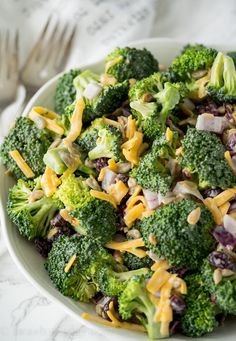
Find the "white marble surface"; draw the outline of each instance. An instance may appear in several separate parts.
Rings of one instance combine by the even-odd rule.
[[[137,0],[133,2],[125,0],[110,1],[94,0],[75,1],[72,9],[72,1],[58,0],[45,1],[41,0],[0,0],[0,27],[7,27],[11,18],[11,27],[18,26],[25,20],[20,33],[24,35],[25,29],[32,26],[32,38],[36,37],[42,24],[46,19],[45,10],[46,6],[55,13],[59,15],[63,11],[63,16],[72,14],[74,20],[78,20],[79,33],[75,51],[70,60],[69,65],[76,65],[77,60],[94,60],[111,48],[121,42],[145,37],[156,36],[168,37],[192,41],[206,42],[221,42],[234,43],[236,49],[236,26],[235,22],[236,10],[236,4],[235,0],[178,0]],[[81,325],[66,314],[56,305],[44,297],[30,284],[26,280],[16,267],[10,257],[2,240],[0,238],[0,341],[74,341],[101,340],[106,341],[105,337],[98,334]],[[30,47],[31,39],[22,39],[22,62],[25,57],[25,53]],[[107,14],[101,25],[94,14],[101,16],[104,10]],[[35,26],[36,15],[41,15],[42,21],[38,20]],[[133,20],[128,16],[130,12],[134,13]]]

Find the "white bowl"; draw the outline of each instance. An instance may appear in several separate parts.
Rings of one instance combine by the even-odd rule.
[[[25,276],[41,293],[62,307],[65,311],[85,325],[105,335],[110,336],[118,340],[130,341],[131,339],[140,340],[147,340],[147,335],[140,333],[132,332],[120,329],[115,329],[84,320],[81,315],[84,311],[94,315],[94,306],[89,304],[80,303],[63,296],[52,284],[44,267],[44,260],[37,252],[32,244],[20,236],[17,230],[10,221],[6,212],[6,205],[9,188],[13,185],[14,181],[9,177],[4,174],[5,170],[0,162],[0,215],[2,231],[9,251],[14,261]],[[128,45],[139,48],[145,47],[152,52],[161,64],[168,65],[171,61],[180,51],[187,42],[179,42],[168,39],[155,39],[157,38],[134,42]],[[43,86],[32,98],[23,113],[24,117],[27,115],[32,106],[39,105],[53,109],[53,99],[57,82],[60,75],[57,75]],[[211,340],[215,339],[227,341],[231,341],[235,340],[236,328],[232,320],[226,322],[224,327],[219,328],[212,334],[199,339],[203,341]],[[99,72],[103,70],[103,61],[94,64],[82,66],[85,68],[90,68],[95,71]],[[219,45],[213,47],[225,51],[234,50],[234,46]],[[171,338],[173,341],[189,339],[182,336],[176,336]]]

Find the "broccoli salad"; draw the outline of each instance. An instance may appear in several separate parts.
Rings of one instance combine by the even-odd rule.
[[[215,330],[228,315],[236,315],[236,88],[235,51],[227,54],[199,44],[185,46],[169,67],[161,66],[149,50],[126,47],[117,48],[105,58],[103,74],[98,74],[91,70],[74,69],[60,76],[56,87],[54,111],[41,106],[33,107],[28,116],[18,118],[1,146],[0,154],[8,174],[15,177],[16,183],[9,191],[7,206],[8,215],[22,236],[33,242],[36,248],[45,259],[45,268],[52,282],[61,293],[77,301],[94,303],[94,314],[83,313],[82,318],[111,327],[128,329],[147,333],[150,339],[165,338],[177,333],[193,337],[199,337]]]

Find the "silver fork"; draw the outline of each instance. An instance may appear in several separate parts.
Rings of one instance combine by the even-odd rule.
[[[71,47],[76,31],[76,25],[72,30],[67,23],[61,30],[59,22],[53,23],[52,17],[49,18],[38,40],[33,48],[22,69],[20,77],[22,83],[26,89],[26,95],[22,108],[26,105],[28,101],[39,88],[48,80],[61,71],[62,71],[68,57]]]
[[[0,112],[8,105],[13,102],[16,96],[19,78],[18,65],[18,31],[11,35],[8,29],[5,33],[1,32],[0,35]]]

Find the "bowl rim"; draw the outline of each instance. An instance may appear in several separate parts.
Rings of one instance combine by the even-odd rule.
[[[6,246],[11,257],[18,268],[28,281],[43,295],[51,301],[59,306],[64,311],[71,316],[79,321],[83,325],[94,331],[106,336],[112,335],[114,337],[118,337],[114,332],[115,328],[107,327],[105,328],[101,325],[92,321],[85,320],[81,316],[66,305],[59,299],[55,297],[52,293],[37,281],[30,273],[27,268],[26,264],[22,263],[18,258],[14,248],[11,243],[10,237],[8,233],[8,218],[3,206],[2,198],[2,194],[0,190],[0,219],[2,235]],[[148,50],[148,45],[153,44],[163,43],[168,45],[171,44],[177,48],[182,45],[183,46],[191,42],[188,41],[174,39],[166,37],[156,38],[154,37],[152,38],[137,40],[120,44],[120,46],[127,46],[141,48],[146,46]],[[60,76],[68,70],[68,69],[61,72],[56,75],[51,79],[44,84],[34,95],[30,100],[21,115],[22,117],[27,115],[36,99],[43,93],[53,84],[57,81]],[[88,68],[93,67],[102,63],[104,59],[100,59],[96,62],[94,62],[87,64],[79,64],[78,67],[84,68]],[[222,43],[224,44],[207,44],[207,45],[216,47],[216,49],[218,45],[220,50],[228,49],[228,50],[232,49],[232,45]],[[119,338],[124,340],[124,337],[127,341],[127,339],[124,335],[119,334]],[[181,335],[181,340],[184,340],[184,336]],[[197,43],[192,41],[191,43]],[[0,160],[0,161],[2,165],[2,161]]]

